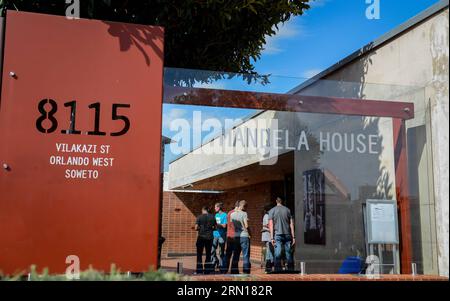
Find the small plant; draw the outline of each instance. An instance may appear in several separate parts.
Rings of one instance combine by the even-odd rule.
[[[112,264],[109,273],[106,273],[96,270],[91,266],[86,270],[80,273],[80,279],[74,280],[70,280],[64,275],[51,275],[48,268],[43,269],[41,273],[37,272],[37,267],[34,265],[30,267],[30,273],[25,275],[24,273],[11,276],[5,276],[0,272],[0,281],[54,281],[52,282],[61,281],[181,281],[188,280],[188,278],[175,273],[167,272],[163,270],[155,270],[151,267],[148,272],[137,274],[123,273],[117,268],[115,264]]]

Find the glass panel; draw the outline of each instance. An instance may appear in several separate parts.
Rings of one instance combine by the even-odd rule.
[[[171,139],[166,141],[164,165],[165,179],[163,209],[163,235],[169,242],[184,237],[186,244],[178,248],[166,243],[163,254],[181,256],[195,253],[196,232],[185,226],[186,220],[193,223],[203,205],[213,206],[216,202],[224,202],[226,211],[232,210],[237,200],[247,200],[251,233],[251,256],[254,261],[261,261],[264,248],[261,232],[265,206],[273,207],[277,197],[282,198],[294,217],[296,242],[294,254],[297,268],[305,261],[307,273],[339,273],[348,261],[358,257],[364,262],[371,253],[377,257],[376,263],[381,273],[399,273],[404,258],[397,245],[368,245],[366,231],[368,219],[365,207],[368,200],[398,200],[397,189],[406,183],[397,183],[396,174],[400,171],[396,161],[396,119],[369,112],[361,115],[330,114],[309,112],[287,112],[284,108],[275,110],[249,109],[247,94],[238,91],[286,94],[282,97],[264,96],[262,107],[274,101],[290,101],[288,92],[303,96],[378,100],[389,102],[388,109],[400,103],[415,103],[414,117],[406,122],[406,145],[408,169],[407,174],[410,206],[412,262],[417,263],[419,273],[437,274],[437,260],[429,127],[429,119],[423,88],[325,80],[314,81],[274,76],[261,77],[190,70],[165,69],[166,99],[171,98],[172,87],[188,87],[234,91],[226,95],[238,104],[233,108],[222,107],[216,92],[201,94],[211,106],[164,104],[163,135]],[[175,206],[184,217],[181,222],[171,212]],[[398,214],[400,237],[407,235]],[[381,104],[381,112],[387,112],[386,107]],[[343,102],[334,99],[338,106]]]

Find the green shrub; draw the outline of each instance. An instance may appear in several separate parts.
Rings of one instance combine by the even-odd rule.
[[[188,278],[175,273],[167,272],[163,270],[155,270],[151,268],[147,272],[136,275],[134,274],[123,273],[112,264],[109,273],[106,273],[96,270],[92,267],[80,273],[80,279],[74,280],[72,281],[181,281],[188,280]],[[36,266],[30,266],[30,272],[28,275],[20,274],[13,276],[3,276],[0,271],[0,281],[71,281],[64,275],[52,275],[47,268],[43,269],[41,273],[38,272]]]

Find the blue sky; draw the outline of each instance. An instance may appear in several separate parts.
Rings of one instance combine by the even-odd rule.
[[[239,79],[219,81],[210,85],[197,85],[201,87],[206,87],[222,89],[249,90],[267,92],[285,93],[305,80],[324,70],[347,56],[408,20],[440,0],[379,0],[380,6],[380,20],[369,20],[366,16],[366,10],[369,5],[365,0],[317,0],[311,2],[311,8],[304,15],[292,19],[280,27],[278,34],[273,37],[269,37],[261,59],[255,63],[256,71],[262,74],[271,74],[271,84],[267,86],[249,86]],[[163,135],[173,137],[176,133],[169,130],[170,121],[179,118],[187,119],[192,125],[192,116],[193,110],[201,110],[203,119],[216,118],[222,121],[226,119],[243,119],[256,111],[250,110],[164,105]],[[169,169],[168,164],[176,158],[166,146],[165,170]],[[201,133],[203,137],[210,133]]]
[[[323,70],[349,55],[360,48],[388,32],[440,0],[379,0],[380,6],[380,20],[370,20],[366,18],[366,10],[369,5],[365,0],[317,0],[310,3],[312,7],[304,15],[292,19],[280,28],[278,35],[268,39],[268,43],[261,59],[255,63],[257,72],[291,77],[308,78]]]

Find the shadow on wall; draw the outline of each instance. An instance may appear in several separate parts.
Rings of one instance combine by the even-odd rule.
[[[299,91],[294,94],[312,96],[335,97],[360,99],[364,99],[368,96],[364,93],[368,84],[366,80],[366,75],[373,62],[371,57],[377,53],[373,48],[374,46],[373,43],[367,45],[354,54],[355,56],[365,54],[357,60],[357,63],[353,63],[348,72],[343,73],[338,71],[328,74],[322,78],[313,78],[305,83],[304,85],[300,85]],[[343,61],[336,65],[338,70],[341,70],[347,64]],[[320,77],[320,74],[316,76]]]
[[[382,161],[378,159],[379,172],[375,190],[371,192],[366,189],[364,199],[370,198],[381,199],[396,199],[396,189],[408,184],[409,190],[408,196],[411,208],[411,217],[413,253],[413,261],[417,263],[419,272],[423,270],[424,262],[428,260],[424,258],[423,248],[431,248],[431,237],[424,237],[424,231],[432,231],[424,229],[432,225],[423,224],[424,214],[433,210],[432,205],[427,199],[419,199],[427,192],[419,188],[419,182],[427,179],[419,170],[425,146],[427,143],[426,132],[423,126],[411,127],[407,129],[408,157],[408,183],[395,183],[395,175],[390,172],[382,165]],[[358,51],[361,56],[347,65],[343,61],[337,70],[316,81],[309,81],[309,86],[305,86],[298,94],[305,95],[337,97],[363,99],[395,100],[412,101],[416,89],[412,87],[367,83],[367,75],[373,63],[372,57],[378,53],[371,44]],[[365,118],[361,117],[361,125],[369,129],[377,130],[380,120],[376,118]],[[380,132],[379,139],[392,139],[395,137],[388,135],[382,137]],[[423,209],[425,204],[432,209]],[[398,186],[393,187],[394,183]],[[394,152],[396,147],[394,144]]]
[[[151,65],[150,55],[148,53],[150,47],[162,61],[164,57],[163,49],[158,45],[163,45],[164,30],[160,27],[153,27],[142,25],[128,25],[111,22],[104,22],[109,26],[108,33],[117,38],[119,42],[119,47],[122,52],[129,51],[132,47],[136,47],[139,50],[143,57],[147,66]]]
[[[308,265],[308,271],[315,273],[336,273],[344,259],[350,256],[366,256],[363,214],[363,205],[367,199],[394,199],[393,177],[385,166],[380,155],[325,152],[320,152],[320,156],[308,156],[307,152],[296,152],[295,167],[296,175],[296,224],[299,243],[296,254],[297,260],[305,261]],[[316,169],[325,170],[325,180],[325,245],[306,244],[304,233],[305,225],[304,221],[305,215],[304,209],[305,201],[303,173]],[[389,151],[393,161],[393,150],[384,149],[384,139],[391,139],[392,136],[384,137],[379,130],[380,118],[353,117],[331,118],[330,123],[324,115],[310,117],[318,119],[319,128],[308,127],[307,131],[313,133],[314,137],[318,137],[318,132],[348,133],[378,136],[379,154]],[[299,121],[306,118],[299,113]]]
[[[391,174],[390,169],[385,166],[386,162],[381,155],[365,155],[357,158],[344,155],[332,155],[332,157],[324,156],[300,169],[296,167],[298,179],[296,181],[298,197],[296,201],[297,215],[303,216],[303,194],[302,189],[304,185],[300,173],[309,169],[324,168],[330,170],[350,193],[348,198],[330,189],[326,194],[326,225],[326,245],[307,245],[302,241],[296,253],[298,258],[307,262],[310,261],[308,270],[317,273],[335,273],[345,258],[349,256],[367,256],[365,240],[363,213],[363,206],[367,199],[395,199],[395,174]],[[363,99],[372,98],[367,91],[374,86],[367,82],[366,76],[373,62],[371,57],[377,53],[373,49],[373,44],[369,44],[360,50],[359,54],[366,53],[354,64],[347,68],[349,72],[344,75],[337,72],[317,81],[310,81],[308,86],[304,86],[297,94],[302,95],[344,98]],[[382,118],[335,116],[330,115],[329,120],[321,123],[320,127],[326,130],[348,132],[357,134],[378,135],[378,143],[381,147],[380,154],[386,151],[390,161],[394,159],[394,150],[384,149],[383,145],[391,145],[393,141],[385,141],[385,139],[393,139],[393,134],[381,133],[380,129],[387,120]],[[351,120],[349,128],[340,128],[339,124],[344,124],[347,120]],[[302,221],[297,222],[297,227],[303,228]],[[340,70],[346,62],[341,62]],[[318,129],[309,129],[313,132]],[[332,186],[327,183],[327,187]]]

